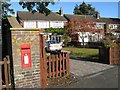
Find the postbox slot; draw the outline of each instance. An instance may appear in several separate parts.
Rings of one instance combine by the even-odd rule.
[[[23,44],[22,46],[21,44],[21,49],[30,49],[30,44]]]

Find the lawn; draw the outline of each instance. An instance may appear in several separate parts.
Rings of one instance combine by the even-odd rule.
[[[99,57],[99,49],[83,48],[71,47],[64,47],[63,50],[66,50],[71,51],[70,58],[78,58],[76,59],[80,58],[82,59],[91,60],[98,61]]]

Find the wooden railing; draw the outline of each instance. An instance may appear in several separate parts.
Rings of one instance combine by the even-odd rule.
[[[65,53],[61,53],[54,55],[49,55],[51,56],[47,57],[47,63],[46,61],[47,65],[47,78],[54,78],[61,77],[67,74],[69,74],[70,69],[68,68],[70,67],[69,64],[69,54]]]
[[[10,62],[9,61],[9,57],[8,56],[4,58],[3,61],[0,61],[0,90],[3,90],[1,89],[6,88],[6,90],[10,89],[9,88],[9,76],[8,65]],[[5,82],[2,80],[2,65],[4,65],[4,70]]]

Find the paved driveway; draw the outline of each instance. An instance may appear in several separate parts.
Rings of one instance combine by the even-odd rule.
[[[98,63],[87,61],[78,60],[70,59],[70,72],[76,75],[77,76],[81,77],[93,74],[97,73],[101,71],[109,69],[114,67],[115,66],[104,64]]]
[[[75,81],[72,81],[71,83],[64,85],[52,87],[55,88],[81,88],[81,90],[84,90],[84,88],[118,88],[118,67],[116,66],[104,64],[92,62],[86,61],[76,60],[70,59],[70,72],[76,76],[76,77]]]
[[[76,81],[71,83],[71,84],[63,86],[63,88],[118,88],[118,67],[116,66],[104,64],[92,62],[87,61],[75,60],[71,59],[70,62],[70,72],[75,75],[77,76],[77,80]]]
[[[72,82],[71,84],[63,86],[64,88],[118,88],[118,69],[119,68],[116,67],[106,70],[103,71],[92,75],[81,78],[78,78],[76,82]],[[110,89],[113,90],[114,90],[114,89]],[[106,90],[108,89],[104,89]],[[119,89],[116,89],[117,90]]]

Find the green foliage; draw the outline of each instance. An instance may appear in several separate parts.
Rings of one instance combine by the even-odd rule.
[[[37,0],[40,2],[27,2],[24,0],[23,0],[20,2],[19,3],[22,7],[24,10],[26,8],[29,12],[36,13],[34,12],[45,13],[46,15],[50,14],[51,11],[46,7],[51,3],[52,4],[54,4],[53,0],[52,2],[42,2],[41,0]]]
[[[73,11],[74,14],[87,15],[95,15],[99,12],[95,10],[96,9],[92,7],[91,4],[86,4],[84,1],[81,5],[77,5],[77,3],[74,9],[74,13]]]
[[[67,45],[67,44],[69,41],[70,36],[66,33],[66,27],[63,35],[64,42],[63,43],[66,47]]]
[[[52,0],[49,2],[44,2],[40,0],[39,0],[36,2],[29,2],[25,0],[20,0],[19,5],[20,3],[20,7],[21,5],[24,10],[26,8],[29,12],[36,13],[34,12],[45,13],[47,15],[51,12],[47,7],[50,3],[53,4],[54,4],[53,0]],[[5,18],[10,15],[7,14],[9,13],[12,14],[16,13],[13,11],[15,10],[10,8],[11,4],[10,5],[8,1],[4,1],[6,2],[0,2],[1,5],[0,6],[2,6],[2,10],[0,10],[1,14],[2,12],[2,17]]]
[[[113,41],[105,41],[104,44],[105,47],[120,47],[120,43],[117,43]]]
[[[65,30],[65,28],[47,28],[46,27],[45,32],[50,33],[57,33],[59,35],[63,35],[63,34]]]
[[[66,46],[67,46],[68,41],[65,37],[63,44]]]
[[[120,45],[120,38],[118,38],[110,33],[111,34],[107,34],[102,40],[103,43],[105,47],[119,47]]]
[[[11,4],[10,4],[7,2],[1,2],[2,10],[0,10],[2,14],[2,18],[4,19],[8,16],[11,16],[9,15],[8,14],[8,13],[13,14],[15,13],[13,9],[10,8]]]

